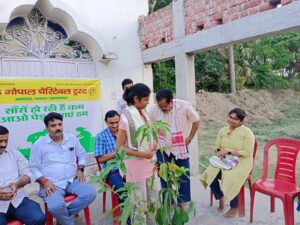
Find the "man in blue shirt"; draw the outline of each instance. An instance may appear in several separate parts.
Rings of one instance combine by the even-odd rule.
[[[29,162],[31,170],[35,179],[40,185],[40,190],[39,195],[47,205],[49,211],[60,224],[65,225],[74,225],[72,216],[77,214],[83,209],[87,207],[96,197],[96,192],[93,187],[92,187],[85,182],[84,169],[87,160],[85,152],[78,139],[73,135],[63,132],[63,118],[61,114],[53,112],[45,116],[44,121],[48,134],[36,141],[32,147]],[[67,194],[74,194],[78,197],[69,205],[67,207],[64,201],[64,196]]]
[[[116,135],[117,135],[120,118],[120,116],[117,111],[113,110],[111,110],[106,113],[105,118],[105,122],[107,126],[103,131],[96,136],[95,146],[94,153],[97,160],[99,162],[102,164],[102,167],[105,167],[108,161],[115,158],[116,152]],[[114,189],[114,190],[118,190],[119,188],[124,187],[123,179],[119,172],[118,168],[113,168],[110,172],[107,177],[106,180]],[[122,202],[122,199],[119,199],[119,202]]]

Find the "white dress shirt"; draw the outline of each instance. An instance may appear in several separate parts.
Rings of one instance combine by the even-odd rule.
[[[19,151],[15,150],[8,150],[0,154],[0,187],[2,187],[15,182],[19,180],[22,176],[26,175],[30,177],[31,178],[32,177],[27,160],[25,158]],[[9,207],[10,203],[16,208],[20,205],[23,200],[27,195],[23,187],[17,190],[17,194],[15,198],[10,201],[4,201],[0,200],[0,212],[2,213],[6,213]]]
[[[73,134],[63,133],[63,140],[61,144],[57,144],[50,138],[49,134],[44,137],[42,137],[37,141],[36,141],[32,147],[29,162],[31,170],[36,181],[43,176],[53,183],[54,185],[64,189],[68,183],[73,181],[76,176],[77,170],[77,160],[79,165],[86,165],[87,160],[85,151],[79,142],[79,141]]]

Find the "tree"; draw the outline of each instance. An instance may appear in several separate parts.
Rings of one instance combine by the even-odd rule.
[[[149,13],[151,13],[168,5],[173,1],[171,0],[150,0],[148,1],[149,9]]]
[[[289,88],[295,79],[299,79],[300,69],[300,32],[290,32],[280,35],[267,37],[246,43],[234,45],[234,61],[236,84],[236,89],[239,90],[243,88]],[[229,48],[220,48],[195,54],[196,90],[203,89],[207,91],[230,92],[230,75],[229,52]],[[154,89],[157,90],[163,87],[169,88],[175,91],[175,76],[174,61],[159,62],[153,66],[154,78]]]
[[[235,71],[234,54],[234,50],[233,45],[229,45],[229,61],[230,75],[231,91],[232,94],[236,94],[236,86],[235,75]]]
[[[175,80],[175,64],[174,60],[167,60],[169,61],[165,61],[152,64],[153,74],[154,92],[156,92],[162,88],[167,88],[173,91],[177,90],[176,89]]]
[[[220,53],[216,50],[212,50],[205,52],[196,54],[195,57],[195,68],[196,86],[196,90],[205,89],[203,90],[210,91],[220,91],[224,90],[228,91],[230,88],[230,84],[224,72],[225,72],[225,63],[223,62],[223,58]]]

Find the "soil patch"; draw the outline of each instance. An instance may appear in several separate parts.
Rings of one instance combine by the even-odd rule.
[[[287,103],[291,100],[295,101],[296,98],[300,102],[300,92],[295,91],[290,89],[286,90],[255,90],[245,89],[240,91],[236,95],[220,93],[210,92],[206,92],[202,91],[197,94],[196,98],[197,106],[197,110],[201,117],[201,122],[205,125],[222,124],[226,124],[226,118],[229,111],[234,108],[237,107],[244,109],[248,115],[247,120],[250,121],[258,121],[264,124],[270,124],[274,121],[282,117],[287,110]]]

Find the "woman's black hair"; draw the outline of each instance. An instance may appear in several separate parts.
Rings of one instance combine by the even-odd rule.
[[[158,102],[164,99],[166,99],[166,103],[170,104],[169,103],[173,100],[173,95],[171,90],[167,89],[163,89],[165,88],[161,89],[156,93],[156,101]]]
[[[239,108],[235,108],[231,110],[228,115],[230,115],[234,113],[235,115],[236,113],[237,118],[241,121],[243,121],[246,116],[247,116],[245,111]]]
[[[105,120],[106,122],[108,118],[111,118],[117,115],[117,116],[121,117],[120,116],[118,112],[114,110],[112,110],[108,111],[105,115]]]
[[[63,121],[63,116],[59,113],[55,112],[51,112],[45,116],[44,119],[44,123],[46,126],[47,127],[50,121],[54,121],[55,119],[58,120]]]
[[[146,85],[142,83],[136,83],[130,88],[125,91],[123,95],[123,99],[127,102],[128,105],[133,105],[134,103],[134,97],[137,96],[140,101],[143,97],[148,97],[150,94],[150,88]]]

